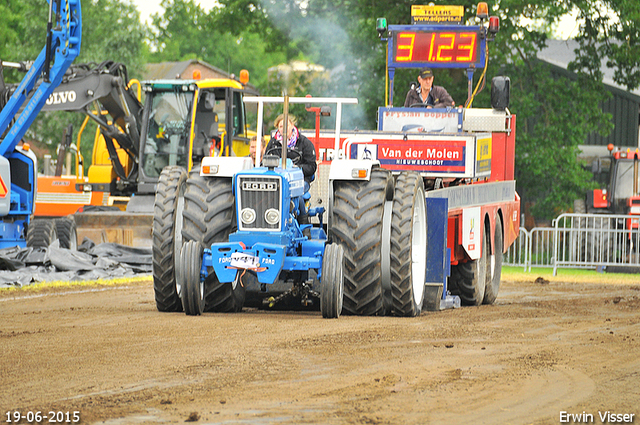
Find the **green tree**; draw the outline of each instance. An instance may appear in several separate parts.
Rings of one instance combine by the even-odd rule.
[[[532,3],[520,0],[500,0],[491,5],[491,14],[497,14],[501,20],[500,31],[490,47],[487,82],[497,75],[509,75],[512,83],[510,110],[518,115],[516,161],[519,191],[530,201],[535,203],[534,212],[537,216],[547,218],[571,207],[574,199],[582,196],[589,183],[590,176],[577,160],[578,147],[590,132],[597,131],[605,135],[612,129],[610,118],[597,107],[605,97],[599,65],[601,56],[608,58],[606,64],[618,68],[617,81],[632,89],[637,86],[638,55],[633,48],[638,32],[638,4],[628,0],[544,2]],[[350,60],[346,63],[337,86],[350,88],[361,100],[367,120],[366,127],[373,128],[376,108],[384,103],[385,45],[379,41],[375,29],[375,17],[386,17],[390,24],[409,24],[411,5],[421,3],[411,1],[395,2],[393,7],[382,1],[344,0],[340,1],[318,0],[309,5],[306,17],[316,21],[320,16],[332,19],[347,30],[348,37],[342,41],[343,46],[325,45],[325,50],[349,53]],[[584,21],[579,39],[583,45],[575,65],[571,69],[577,73],[574,79],[553,74],[536,58],[559,19],[577,8]],[[465,72],[437,70],[436,83],[446,86],[459,105],[467,99]],[[401,106],[410,81],[415,79],[416,70],[396,72],[393,105]],[[467,23],[477,23],[475,16],[475,2],[463,1]],[[475,99],[474,106],[489,107],[489,83]],[[330,64],[333,60],[321,55],[317,58],[320,64]],[[603,4],[611,11],[607,14],[594,13]],[[475,88],[480,72],[477,72],[473,84]],[[449,4],[449,1],[435,1],[434,4]]]
[[[82,20],[82,41],[80,54],[74,63],[98,63],[108,60],[125,63],[128,68],[130,77],[141,77],[148,49],[145,43],[149,30],[139,22],[139,13],[129,1],[115,0],[90,0],[81,2]],[[45,45],[48,14],[48,2],[40,0],[24,0],[20,2],[0,3],[0,11],[5,8],[3,16],[8,16],[10,25],[4,26],[0,35],[1,45],[6,47],[2,52],[2,59],[14,61],[33,61]],[[74,124],[74,143],[84,118],[84,114],[73,112],[44,112],[39,115],[31,126],[25,138],[40,144],[56,158],[55,151],[68,124]],[[90,165],[95,127],[93,123],[84,131],[81,147],[86,166]],[[8,82],[17,83],[23,78],[23,74],[15,72],[5,73]]]
[[[241,69],[247,69],[251,77],[250,83],[262,89],[267,81],[266,69],[287,60],[283,48],[273,48],[274,44],[263,36],[264,32],[257,30],[265,26],[245,19],[240,20],[246,25],[241,25],[236,17],[245,15],[235,12],[238,8],[213,8],[208,14],[192,0],[163,0],[164,13],[152,16],[151,60],[155,62],[196,59],[205,61],[231,74],[238,75]]]

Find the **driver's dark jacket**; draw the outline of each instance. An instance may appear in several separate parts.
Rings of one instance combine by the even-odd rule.
[[[433,85],[429,95],[428,104],[436,108],[443,108],[453,106],[454,102],[452,98],[444,87]],[[412,89],[408,92],[405,100],[404,107],[411,107],[411,105],[418,103],[423,103],[420,97],[420,92],[421,88],[419,85],[416,89]]]
[[[305,136],[300,133],[294,149],[294,150],[301,154],[300,162],[297,164],[302,170],[304,175],[304,179],[310,184],[312,181],[317,168],[315,147],[311,141]],[[266,147],[265,154],[281,156],[282,148],[281,142],[272,137]],[[275,152],[268,152],[273,148],[280,148]]]

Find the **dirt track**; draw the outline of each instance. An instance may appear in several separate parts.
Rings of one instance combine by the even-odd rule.
[[[198,418],[198,423],[250,424],[472,424],[562,424],[562,414],[592,414],[594,423],[601,423],[598,411],[633,415],[633,423],[640,423],[640,285],[504,283],[496,305],[428,313],[413,319],[381,317],[342,317],[337,320],[323,320],[319,312],[273,312],[246,310],[239,314],[205,314],[202,318],[156,312],[151,281],[84,293],[80,289],[34,297],[20,292],[0,293],[0,357],[1,421],[7,421],[7,411],[80,412],[82,423],[132,424],[179,423]]]

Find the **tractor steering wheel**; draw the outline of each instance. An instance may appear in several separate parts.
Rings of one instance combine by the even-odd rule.
[[[424,103],[415,103],[410,105],[411,108],[427,108],[433,105],[431,105]]]
[[[294,165],[299,165],[302,159],[302,157],[301,153],[293,149],[288,148],[287,151],[287,157],[292,161]],[[268,155],[274,155],[280,156],[281,151],[281,147],[272,147],[265,152],[265,156]]]

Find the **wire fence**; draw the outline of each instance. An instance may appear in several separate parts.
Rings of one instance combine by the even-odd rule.
[[[640,245],[640,217],[631,215],[562,214],[554,220],[551,227],[537,227],[528,231],[521,227],[519,236],[509,249],[504,258],[504,264],[523,268],[530,272],[532,267],[551,267],[555,276],[558,268],[616,268],[632,270],[640,267],[639,249]]]

